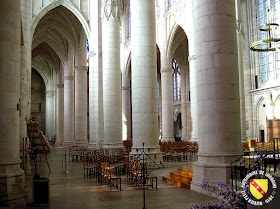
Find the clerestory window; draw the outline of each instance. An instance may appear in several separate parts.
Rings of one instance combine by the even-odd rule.
[[[259,69],[260,69],[259,73],[263,83],[267,82],[269,80],[279,79],[280,77],[280,69],[279,50],[277,51],[259,52]],[[270,22],[271,23],[278,23],[280,26],[280,0],[258,0],[258,14],[257,29],[259,29],[259,27],[265,27],[266,24]],[[264,40],[269,38],[268,36],[268,32],[264,31],[259,31],[258,38],[260,40]],[[277,30],[272,30],[271,33],[272,37],[276,37],[279,38],[280,36],[280,31],[279,26]],[[274,47],[273,44],[272,47]],[[273,29],[275,28],[274,26]]]

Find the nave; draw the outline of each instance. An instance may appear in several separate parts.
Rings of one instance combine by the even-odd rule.
[[[65,152],[65,150],[61,148],[52,148],[52,151],[49,157],[51,171],[50,174],[44,156],[38,156],[37,165],[38,174],[42,177],[48,177],[50,186],[49,194],[50,196],[50,202],[49,206],[39,206],[37,205],[29,206],[29,208],[48,208],[53,209],[62,208],[73,209],[80,208],[113,209],[138,209],[143,208],[143,189],[132,184],[128,184],[125,179],[125,175],[122,175],[122,191],[115,189],[110,190],[108,187],[97,182],[95,178],[84,177],[82,161],[72,161],[67,157],[67,168],[69,172],[68,174],[63,172],[62,163]],[[197,204],[200,202],[205,206],[208,202],[213,203],[219,201],[215,199],[192,191],[182,187],[177,187],[162,180],[162,176],[166,175],[180,167],[184,166],[191,163],[187,161],[181,162],[164,162],[164,168],[152,172],[153,175],[158,177],[158,189],[146,189],[146,208],[157,209],[155,208],[166,209],[178,209],[187,208],[193,204]],[[32,198],[32,179],[34,175],[34,165],[31,163],[26,173],[27,173],[26,179],[27,183],[28,198]]]

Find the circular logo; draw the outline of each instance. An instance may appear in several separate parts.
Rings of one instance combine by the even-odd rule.
[[[270,202],[274,199],[276,193],[277,185],[275,180],[273,176],[272,175],[261,170],[256,170],[247,174],[245,178],[242,181],[241,187],[242,189],[242,194],[245,199],[249,204],[257,206],[261,206]],[[272,187],[271,189],[269,188]]]

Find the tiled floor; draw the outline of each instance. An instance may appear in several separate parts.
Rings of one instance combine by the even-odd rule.
[[[30,208],[51,208],[55,209],[66,208],[68,209],[73,208],[82,209],[86,208],[107,209],[143,209],[143,190],[133,185],[126,184],[125,176],[122,177],[122,191],[115,189],[109,191],[104,185],[100,185],[94,178],[84,178],[83,173],[83,167],[82,162],[74,162],[67,160],[67,164],[69,172],[68,174],[63,173],[62,165],[64,150],[57,148],[53,148],[50,158],[51,174],[48,170],[44,156],[38,157],[38,174],[42,177],[49,177],[50,185],[50,202],[49,206],[34,206],[30,205]],[[188,162],[167,162],[162,169],[153,171],[152,174],[158,177],[158,189],[150,189],[145,191],[146,197],[146,209],[154,209],[158,208],[163,209],[180,209],[187,208],[191,205],[201,202],[204,204],[216,202],[217,200],[197,193],[184,188],[180,188],[162,181],[162,175],[166,175],[171,171],[175,170],[179,167],[186,165]],[[31,199],[32,179],[34,171],[33,169],[28,171],[29,175],[27,176],[28,182],[29,200]]]

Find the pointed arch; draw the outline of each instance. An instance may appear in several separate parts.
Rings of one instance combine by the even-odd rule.
[[[175,51],[178,46],[184,38],[186,37],[188,41],[188,38],[187,33],[185,31],[182,26],[181,26],[175,22],[167,39],[167,46],[165,54],[166,52],[167,57],[172,57],[172,51]],[[180,34],[181,32],[182,34],[177,38],[175,37],[178,36],[178,30]],[[175,44],[176,38],[177,40],[177,42]],[[185,37],[184,36],[182,35],[185,35]],[[176,44],[175,46],[173,45]]]
[[[39,73],[42,78],[44,82],[45,87],[47,87],[48,81],[47,77],[43,72],[43,71],[39,65],[33,62],[32,61],[32,66],[31,67]]]
[[[280,93],[276,98],[275,100],[273,110],[274,108],[274,117],[276,117],[276,119],[280,119]],[[278,106],[278,110],[277,108]]]
[[[31,24],[30,32],[31,40],[37,26],[39,22],[42,18],[46,14],[53,9],[59,6],[63,6],[67,9],[74,14],[74,15],[80,22],[89,40],[91,32],[88,23],[85,19],[83,15],[81,13],[71,2],[62,0],[58,0],[51,3],[47,6],[45,7],[36,15]]]

